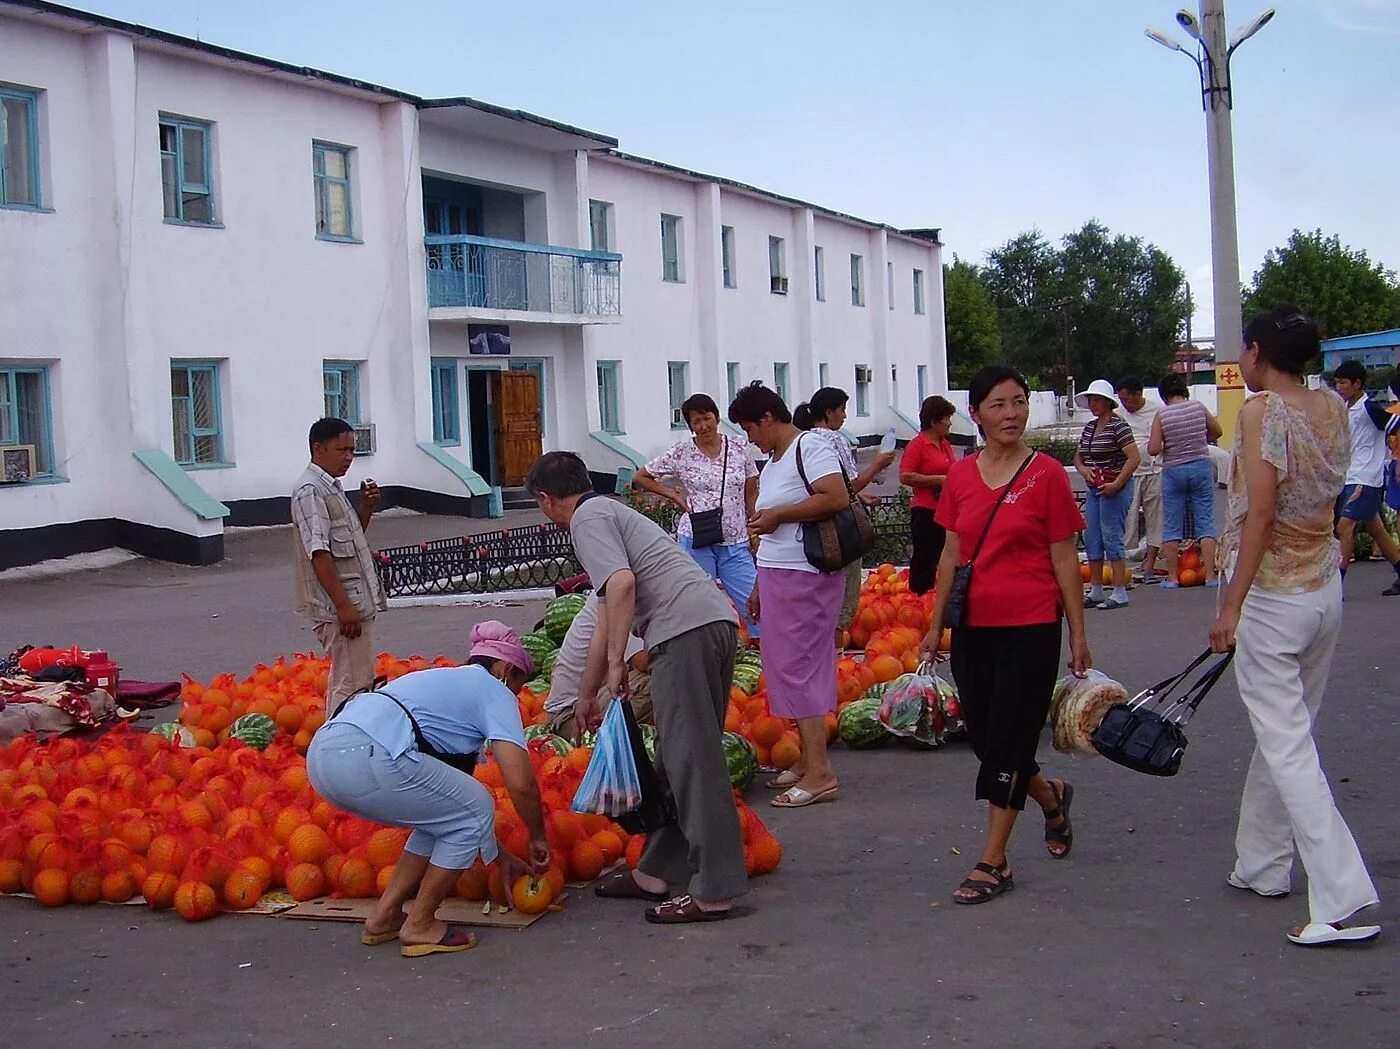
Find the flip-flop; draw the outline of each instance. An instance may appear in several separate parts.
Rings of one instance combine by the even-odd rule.
[[[667,901],[656,907],[645,910],[645,918],[648,922],[656,924],[675,924],[718,921],[728,918],[731,913],[729,909],[708,911],[700,908],[691,895],[687,894]]]
[[[401,946],[400,952],[403,957],[421,957],[436,953],[451,953],[469,950],[477,945],[476,935],[462,926],[449,924],[438,943],[406,945]]]
[[[366,932],[362,932],[361,939],[362,944],[366,946],[376,946],[390,942],[398,938],[399,934],[399,930],[394,930],[373,934]]]
[[[594,891],[596,896],[609,899],[639,899],[657,902],[669,899],[668,894],[647,891],[637,884],[630,869],[623,868],[615,872],[595,886]]]
[[[1381,929],[1379,925],[1338,926],[1324,923],[1309,923],[1303,927],[1299,933],[1288,932],[1287,937],[1293,943],[1306,946],[1318,946],[1341,945],[1364,942],[1374,939],[1380,935]]]
[[[1227,884],[1234,888],[1252,892],[1257,895],[1266,898],[1282,898],[1290,895],[1289,890],[1283,890],[1271,892],[1260,891],[1238,877],[1232,870],[1227,877]]]
[[[797,786],[790,787],[769,802],[772,807],[785,808],[793,808],[804,807],[821,802],[836,800],[838,788],[836,784],[817,792],[811,792]]]
[[[784,770],[776,776],[769,779],[765,785],[770,789],[782,789],[793,786],[800,782],[800,776],[790,770]]]

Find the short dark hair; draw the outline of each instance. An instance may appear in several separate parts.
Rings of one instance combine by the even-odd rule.
[[[710,413],[718,417],[720,414],[719,409],[712,397],[704,393],[696,393],[687,398],[681,405],[682,416],[688,424],[692,413]]]
[[[792,422],[799,430],[810,431],[815,424],[816,419],[815,414],[808,402],[803,402],[792,410]]]
[[[1308,362],[1322,351],[1319,327],[1291,303],[1284,303],[1255,317],[1244,329],[1243,340],[1245,347],[1257,344],[1262,359],[1271,366],[1287,374],[1302,375]]]
[[[816,421],[825,422],[826,415],[830,412],[843,408],[849,402],[849,395],[842,389],[828,386],[820,388],[813,394],[808,403]]]
[[[1189,397],[1189,388],[1185,380],[1180,374],[1170,373],[1163,377],[1158,386],[1158,392],[1164,402],[1173,397]]]
[[[921,429],[926,429],[933,424],[952,417],[956,412],[955,406],[943,397],[935,395],[925,398],[920,407],[919,420]]]
[[[983,368],[973,377],[969,385],[969,409],[978,410],[994,388],[1008,381],[1016,383],[1028,397],[1030,392],[1026,379],[1018,370],[1005,365],[992,365]]]
[[[1126,391],[1135,395],[1141,395],[1144,390],[1144,384],[1141,379],[1133,376],[1120,379],[1115,386],[1115,390],[1119,392]]]
[[[551,451],[540,456],[529,468],[525,482],[526,489],[533,496],[543,494],[558,498],[566,498],[593,490],[593,484],[584,460],[573,451]]]
[[[792,423],[792,415],[781,397],[774,391],[764,386],[761,381],[756,380],[740,390],[730,405],[728,411],[729,420],[737,425],[745,423],[758,424],[766,413],[771,415],[774,420],[781,423]]]
[[[1365,365],[1358,360],[1348,359],[1340,363],[1334,371],[1334,379],[1345,379],[1362,384],[1366,382],[1368,374]]]
[[[308,441],[313,452],[316,445],[328,443],[346,433],[353,433],[354,427],[345,420],[328,416],[319,420],[310,426]]]

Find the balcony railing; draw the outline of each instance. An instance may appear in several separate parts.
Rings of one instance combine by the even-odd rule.
[[[611,316],[620,314],[620,271],[622,255],[456,234],[431,234],[426,237],[429,307],[479,308],[571,315]]]

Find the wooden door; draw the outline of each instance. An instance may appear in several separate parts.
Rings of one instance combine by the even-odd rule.
[[[529,467],[542,453],[540,406],[538,378],[533,372],[508,370],[494,373],[496,389],[494,398],[496,445],[499,468],[498,473],[502,486],[510,487],[522,485]]]

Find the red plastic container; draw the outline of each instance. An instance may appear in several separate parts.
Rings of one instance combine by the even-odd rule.
[[[111,660],[106,651],[92,651],[87,653],[86,676],[88,683],[107,692],[115,700],[117,696],[121,668]]]

